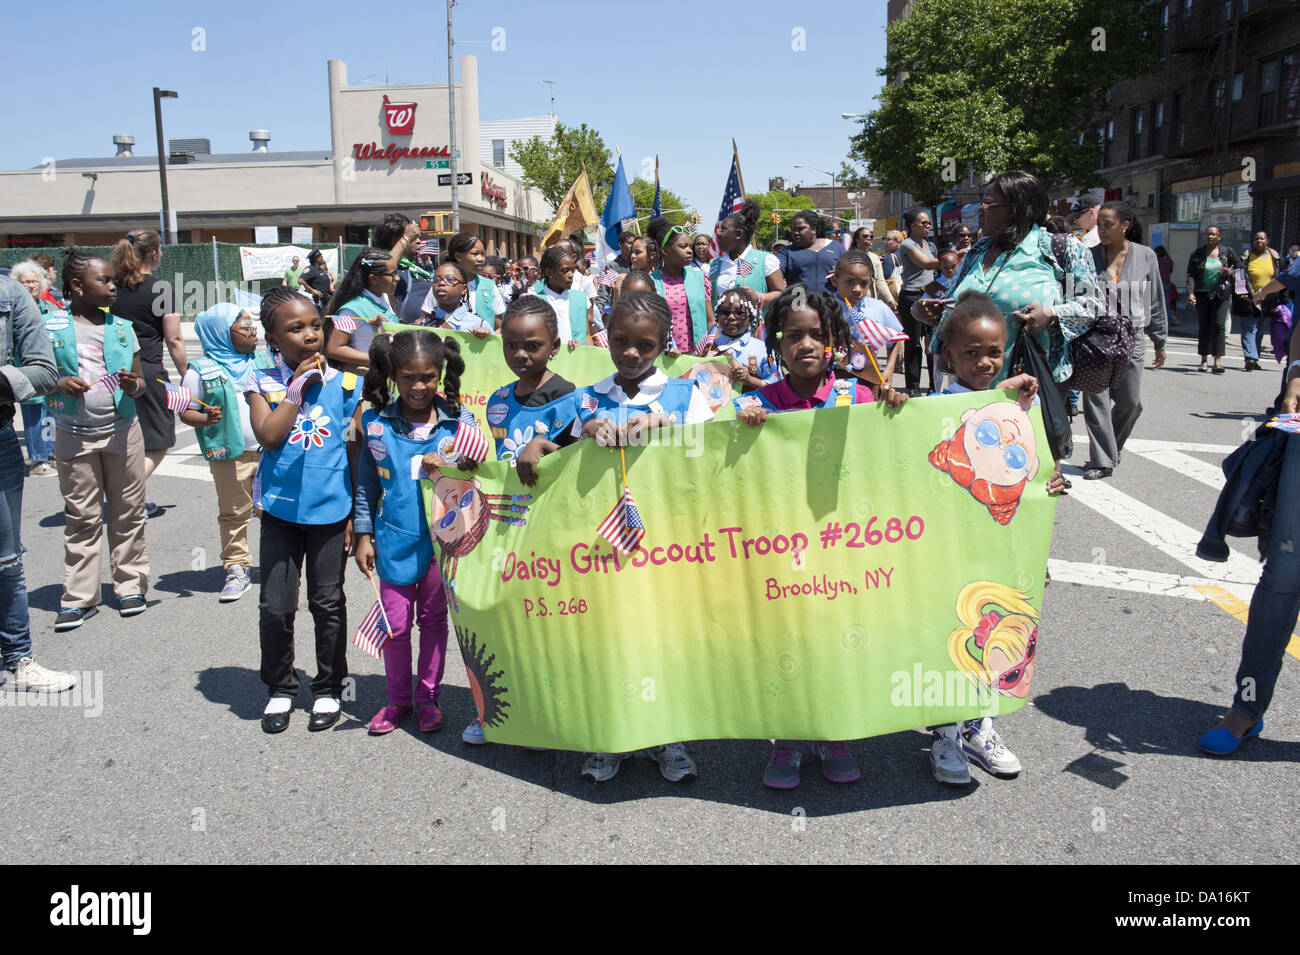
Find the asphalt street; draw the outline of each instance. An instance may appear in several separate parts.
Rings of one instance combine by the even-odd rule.
[[[102,612],[79,631],[53,634],[62,581],[62,505],[56,478],[27,478],[23,525],[36,660],[80,675],[103,696],[36,708],[7,695],[0,715],[7,766],[6,834],[0,841],[0,863],[263,862],[887,862],[1232,863],[1300,861],[1296,770],[1300,755],[1300,642],[1293,641],[1262,736],[1226,762],[1200,755],[1195,743],[1228,704],[1244,626],[1236,617],[1259,575],[1254,541],[1236,541],[1228,564],[1199,562],[1192,551],[1217,498],[1220,461],[1256,426],[1279,386],[1280,366],[1267,353],[1264,372],[1246,374],[1234,339],[1223,376],[1198,373],[1193,322],[1185,314],[1169,345],[1168,367],[1144,374],[1143,416],[1113,478],[1095,483],[1078,479],[1088,446],[1082,439],[1067,470],[1075,484],[1058,509],[1032,705],[1000,721],[1004,737],[1026,766],[1018,778],[1003,781],[980,773],[963,790],[944,787],[931,777],[926,734],[911,731],[852,743],[864,779],[848,786],[829,784],[809,758],[799,790],[774,793],[759,783],[770,747],[760,740],[692,743],[701,776],[689,785],[667,784],[649,759],[628,760],[615,780],[598,786],[579,780],[580,755],[460,742],[474,708],[457,650],[449,651],[443,732],[422,736],[410,725],[382,738],[369,737],[364,724],[384,701],[382,664],[352,649],[348,656],[358,689],[332,732],[306,732],[307,678],[288,732],[269,738],[258,727],[266,692],[259,678],[256,591],[234,605],[217,604],[221,575],[212,484],[188,427],[150,486],[150,497],[166,510],[147,527],[153,577],[149,612],[130,620],[119,619],[106,577]],[[372,599],[366,581],[353,572],[346,583],[353,624]],[[304,597],[297,645],[300,670],[313,664]]]

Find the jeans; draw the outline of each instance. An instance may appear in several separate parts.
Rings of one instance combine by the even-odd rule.
[[[35,463],[48,462],[53,450],[53,420],[43,401],[40,405],[21,404],[21,413],[24,426],[24,437],[27,448],[27,455],[30,462]]]
[[[261,521],[260,554],[261,584],[259,609],[261,676],[271,696],[296,697],[299,685],[294,666],[294,622],[298,605],[299,586],[304,560],[306,564],[308,606],[314,620],[317,674],[312,683],[313,697],[340,697],[347,672],[346,600],[342,589],[347,556],[344,544],[346,520],[327,525],[305,525],[284,521],[264,512]]]
[[[1245,359],[1258,361],[1259,357],[1258,345],[1259,341],[1259,330],[1260,318],[1257,316],[1237,315],[1240,328],[1240,338]]]
[[[1280,478],[1271,537],[1262,574],[1253,594],[1236,681],[1237,688],[1232,709],[1257,722],[1269,706],[1288,642],[1300,616],[1300,549],[1296,546],[1300,538],[1300,441],[1293,437],[1288,442]]]
[[[27,590],[22,562],[22,548],[20,531],[24,470],[22,457],[13,427],[7,424],[0,432],[0,657],[5,668],[14,668],[22,658],[31,656],[31,640]]]

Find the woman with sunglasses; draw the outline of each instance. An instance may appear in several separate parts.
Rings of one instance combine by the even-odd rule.
[[[345,370],[363,374],[369,363],[369,347],[383,322],[398,323],[399,319],[390,304],[389,297],[395,290],[398,264],[387,251],[367,246],[348,270],[327,306],[326,315],[343,320],[330,322],[325,355]]]
[[[872,272],[872,296],[882,301],[896,312],[898,308],[898,303],[884,274],[883,260],[872,248],[874,237],[873,231],[862,226],[853,233],[852,248],[864,253],[869,260]]]

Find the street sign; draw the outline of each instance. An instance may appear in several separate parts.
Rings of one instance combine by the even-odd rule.
[[[426,161],[426,169],[450,169],[450,160],[446,159],[440,159],[438,160],[430,160]]]
[[[457,172],[457,185],[471,185],[473,180],[473,174],[468,172]],[[451,186],[451,173],[438,174],[437,180],[439,186]]]

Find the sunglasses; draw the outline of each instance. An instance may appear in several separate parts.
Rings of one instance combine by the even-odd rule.
[[[1024,659],[1020,663],[1008,670],[998,675],[994,683],[997,689],[1006,690],[1015,688],[1024,676],[1029,665],[1033,661],[1036,651],[1037,627],[1031,633],[1027,643]]]
[[[982,202],[978,205],[981,212],[986,212],[993,208],[1013,205],[1009,202],[1005,201],[1003,202],[998,202],[994,203]]]
[[[975,437],[978,444],[983,447],[994,448],[1002,444],[1001,430],[994,422],[986,420],[980,423],[975,430]],[[1011,444],[1004,449],[1003,458],[1008,467],[1014,470],[1022,469],[1027,465],[1028,457],[1026,449],[1021,444]]]
[[[438,277],[433,280],[433,285],[442,285],[453,286],[465,284],[463,279],[452,277],[447,277]]]
[[[741,308],[722,307],[715,310],[715,317],[719,318],[730,317],[747,317],[749,313],[745,310]]]
[[[475,492],[469,489],[459,500],[456,506],[448,510],[440,521],[439,526],[439,530],[446,530],[454,524],[459,511],[470,506],[473,502],[475,497]]]

